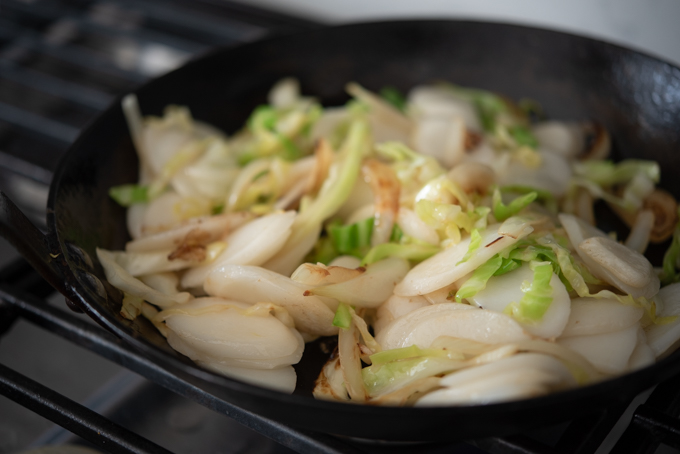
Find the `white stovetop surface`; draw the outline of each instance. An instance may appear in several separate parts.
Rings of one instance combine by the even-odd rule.
[[[333,24],[370,20],[418,18],[444,18],[467,19],[513,23],[553,29],[598,38],[644,51],[680,66],[680,1],[676,0],[237,0],[243,3],[288,13]]]

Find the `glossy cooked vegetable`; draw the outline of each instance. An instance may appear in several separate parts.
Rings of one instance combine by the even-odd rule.
[[[610,145],[606,131],[596,123],[532,122],[531,113],[494,93],[445,84],[415,87],[405,98],[391,88],[382,97],[352,83],[347,86],[352,100],[343,107],[322,108],[315,100],[301,96],[296,81],[287,78],[272,88],[268,105],[256,108],[243,129],[230,137],[191,118],[187,108],[169,107],[163,117],[142,119],[133,96],[125,99],[124,108],[140,161],[140,183],[111,189],[111,197],[128,208],[129,241],[125,251],[97,251],[110,283],[124,292],[123,317],[149,317],[173,347],[206,368],[228,376],[288,392],[295,389],[294,365],[302,358],[304,343],[320,336],[338,336],[338,349],[321,372],[314,393],[320,398],[394,405],[453,405],[519,399],[591,382],[647,365],[670,350],[680,337],[677,237],[672,243],[661,274],[666,287],[660,290],[660,275],[643,255],[649,241],[667,241],[677,223],[677,206],[673,197],[656,188],[660,174],[657,164],[647,161],[606,162]],[[632,229],[623,243],[597,228],[593,204],[597,199],[608,203]]]

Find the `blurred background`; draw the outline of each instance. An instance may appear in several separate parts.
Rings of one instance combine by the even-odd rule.
[[[368,20],[422,18],[451,18],[513,23],[553,29],[602,39],[651,53],[680,64],[680,3],[676,0],[456,0],[342,0],[244,0],[245,3],[334,24]]]

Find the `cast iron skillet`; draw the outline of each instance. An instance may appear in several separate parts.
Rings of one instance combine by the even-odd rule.
[[[265,95],[274,82],[285,76],[297,76],[305,93],[317,96],[327,105],[341,104],[348,100],[343,88],[348,81],[356,81],[373,91],[390,84],[405,91],[416,84],[443,80],[493,90],[516,99],[527,97],[539,101],[552,118],[569,120],[598,119],[612,133],[615,159],[637,157],[660,161],[663,186],[680,197],[680,163],[675,154],[680,148],[680,69],[640,53],[593,40],[550,31],[507,25],[452,21],[409,21],[351,25],[308,32],[212,53],[137,90],[143,113],[159,115],[168,103],[189,106],[195,117],[232,132],[239,128],[255,106],[265,102]],[[123,210],[108,198],[107,191],[112,186],[137,180],[137,161],[119,104],[115,104],[86,129],[61,162],[52,184],[48,206],[49,234],[38,236],[4,196],[0,202],[3,232],[52,284],[99,323],[143,352],[149,360],[168,370],[188,372],[221,387],[229,401],[267,417],[310,430],[367,438],[394,440],[447,440],[505,434],[565,419],[632,397],[649,385],[680,372],[677,353],[648,368],[592,386],[521,401],[483,406],[436,408],[389,408],[316,401],[309,394],[320,367],[319,361],[304,361],[298,368],[300,383],[295,395],[285,395],[205,372],[169,347],[163,337],[142,318],[132,322],[119,317],[120,293],[107,284],[95,256],[95,247],[121,249],[128,238]]]

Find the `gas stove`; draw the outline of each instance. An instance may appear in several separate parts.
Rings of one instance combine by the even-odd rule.
[[[626,405],[525,434],[453,443],[412,444],[371,442],[300,431],[224,403],[213,390],[204,389],[188,377],[172,375],[147,363],[142,356],[83,316],[69,312],[64,301],[13,250],[4,240],[0,242],[0,454],[31,451],[48,452],[47,448],[88,447],[96,452],[253,453],[315,452],[336,453],[496,453],[675,452],[680,443],[680,376],[660,384]],[[270,36],[323,26],[306,20],[218,0],[49,0],[3,0],[0,4],[0,187],[39,228],[45,228],[45,208],[49,186],[56,163],[81,130],[117,97],[217,46],[232,46]]]

